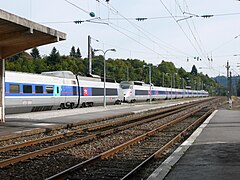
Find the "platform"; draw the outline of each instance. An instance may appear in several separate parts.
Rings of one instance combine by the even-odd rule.
[[[221,110],[213,112],[215,113],[205,121],[183,144],[178,148],[174,152],[169,158],[165,160],[163,164],[158,168],[155,171],[147,180],[158,180],[162,179],[171,180],[180,180],[184,179],[193,180],[203,180],[236,179],[240,179],[240,111],[228,110]]]

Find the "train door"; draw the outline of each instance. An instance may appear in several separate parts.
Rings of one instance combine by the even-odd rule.
[[[61,86],[57,85],[55,85],[54,88],[54,96],[61,96]]]
[[[60,95],[61,97],[62,87],[59,85],[54,85],[54,89],[53,93],[54,99],[54,104],[60,105],[62,103],[61,100]]]

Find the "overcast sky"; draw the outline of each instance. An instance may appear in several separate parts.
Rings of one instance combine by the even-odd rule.
[[[10,0],[0,0],[0,8],[9,12],[63,32],[67,33],[67,40],[49,45],[39,48],[41,55],[49,54],[54,46],[59,50],[60,54],[69,54],[70,50],[72,46],[79,47],[84,58],[87,57],[87,36],[89,35],[93,38],[91,46],[95,49],[104,49],[115,48],[117,52],[108,52],[105,58],[128,58],[144,60],[145,62],[157,65],[163,60],[168,61],[172,61],[178,68],[182,67],[189,72],[194,64],[199,71],[212,77],[219,75],[226,75],[226,67],[227,60],[230,62],[231,70],[234,76],[240,74],[240,68],[237,67],[237,63],[240,63],[240,51],[240,2],[236,0],[130,0],[109,0],[109,4],[104,0]],[[76,19],[84,21],[80,24],[75,24]],[[94,11],[95,19],[88,14]],[[138,22],[136,18],[148,18]],[[207,19],[208,15],[213,15]]]

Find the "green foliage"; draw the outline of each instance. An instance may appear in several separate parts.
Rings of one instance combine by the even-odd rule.
[[[161,64],[158,65],[158,69],[162,72],[171,74],[177,71],[174,64],[172,62],[162,61]]]
[[[194,64],[190,73],[191,74],[195,76],[199,73],[198,72],[197,69],[195,65]]]
[[[79,48],[77,48],[77,51],[76,51],[74,46],[73,45],[70,52],[70,56],[73,57],[77,58],[81,58],[81,53]]]
[[[60,55],[56,48],[54,46],[53,48],[50,55],[47,57],[47,65],[52,66],[52,68],[50,69],[55,70],[53,66],[54,66],[58,63],[60,62]]]
[[[32,49],[30,55],[31,53],[31,55],[33,58],[34,59],[40,58],[40,54],[38,49],[36,47]]]
[[[73,45],[70,52],[70,56],[72,57],[75,57],[76,53],[75,48]]]
[[[83,57],[81,55],[80,49],[78,47],[77,50],[75,57],[79,58]]]
[[[45,57],[41,58],[37,49],[37,48],[32,49],[31,55],[25,52],[16,55],[7,59],[6,62],[6,70],[16,71],[36,73],[47,72],[45,71],[66,70],[71,71],[75,74],[80,74],[84,75],[88,74],[88,58],[82,59],[81,56],[80,50],[78,47],[76,52],[74,45],[71,49],[69,56],[61,56],[55,47],[54,47],[49,55]],[[172,62],[163,61],[157,66],[151,65],[151,79],[152,83],[156,86],[162,86],[164,81],[164,87],[171,87],[171,80],[174,87],[181,88],[187,85],[193,89],[201,89],[208,90],[212,95],[219,94],[223,94],[224,90],[212,79],[205,75],[201,73],[197,73],[197,70],[195,66],[193,66],[191,73],[185,71],[182,67],[178,69]],[[144,60],[132,59],[106,59],[106,73],[108,78],[112,78],[119,82],[128,80],[131,81],[143,81],[149,84],[149,65]],[[103,65],[104,57],[100,55],[98,56],[93,56],[92,60],[92,64],[93,74],[103,76]],[[240,83],[239,81],[238,89],[238,93],[240,93]]]

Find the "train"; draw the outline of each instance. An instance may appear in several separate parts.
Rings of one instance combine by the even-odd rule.
[[[62,109],[69,108],[90,107],[94,105],[98,105],[103,104],[104,92],[104,83],[100,77],[94,75],[87,77],[78,75],[74,75],[71,71],[58,71],[44,72],[40,74],[27,73],[10,71],[5,71],[5,110],[6,114],[10,114],[31,112]],[[190,97],[204,97],[209,95],[206,91],[199,91],[185,90],[170,88],[158,87],[151,85],[151,96],[150,93],[150,85],[149,85],[135,81],[123,81],[119,83],[113,81],[105,83],[106,93],[106,104],[120,104],[123,102],[131,102],[151,100],[177,98]]]
[[[138,101],[150,101],[150,97],[154,102],[154,100],[169,99],[185,98],[190,97],[206,97],[208,96],[208,92],[203,90],[198,90],[200,91],[195,90],[179,89],[175,88],[161,87],[154,86],[153,84],[145,84],[144,82],[138,81],[121,81],[120,86],[123,92],[124,96],[123,102],[130,102],[132,103]]]

